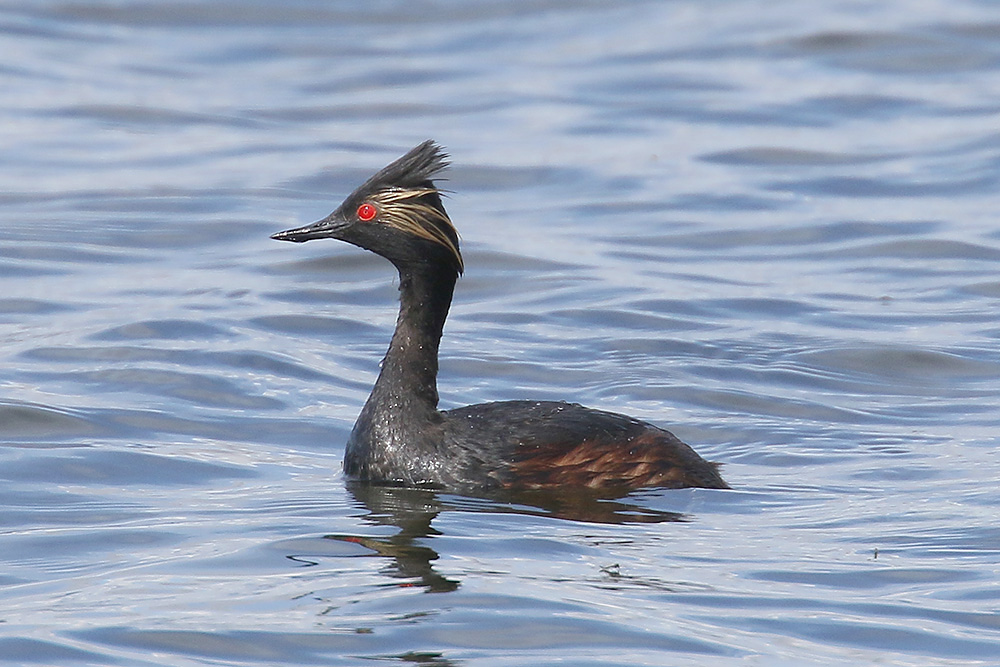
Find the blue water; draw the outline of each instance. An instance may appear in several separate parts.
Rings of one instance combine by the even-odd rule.
[[[1000,665],[1000,457],[1000,223],[1000,16],[993,2],[587,2],[124,2],[25,2],[0,9],[0,662],[13,665],[828,665]],[[339,472],[344,442],[377,372],[395,317],[395,275],[382,259],[336,242],[277,244],[267,235],[323,217],[367,175],[425,138],[438,139],[453,155],[447,206],[462,234],[466,265],[442,347],[442,405],[517,398],[568,399],[664,424],[723,468],[733,491],[651,490],[585,508],[551,498],[517,504],[352,484]]]

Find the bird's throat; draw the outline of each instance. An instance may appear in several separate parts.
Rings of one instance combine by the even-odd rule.
[[[439,344],[451,301],[457,276],[454,272],[420,265],[415,268],[400,267],[400,308],[395,330],[375,385],[355,425],[349,448],[356,447],[370,451],[385,448],[390,451],[402,451],[421,441],[430,426],[438,420],[437,406],[438,402],[437,381]]]

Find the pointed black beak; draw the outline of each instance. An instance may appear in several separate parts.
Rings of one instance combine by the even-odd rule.
[[[320,238],[339,238],[339,232],[350,225],[335,213],[322,220],[302,227],[287,230],[271,235],[272,239],[299,243]]]

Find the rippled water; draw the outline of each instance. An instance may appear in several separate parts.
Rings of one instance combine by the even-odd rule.
[[[431,665],[1000,664],[1000,548],[997,429],[1000,424],[1000,195],[1000,16],[991,2],[634,2],[615,7],[595,2],[126,2],[28,2],[1,8],[0,200],[0,661],[11,664],[198,665],[417,663]],[[395,318],[393,274],[385,261],[334,242],[278,244],[268,234],[322,217],[369,173],[429,136],[453,153],[448,209],[463,235],[467,267],[441,350],[444,405],[513,398],[559,398],[628,413],[669,427],[709,458],[723,462],[733,491],[645,491],[614,502],[583,504],[559,496],[512,503],[350,484],[340,473],[343,443],[369,390]]]

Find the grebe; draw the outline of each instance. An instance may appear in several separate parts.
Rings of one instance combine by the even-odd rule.
[[[361,480],[400,485],[429,486],[460,492],[561,488],[621,491],[644,487],[686,487],[729,488],[718,472],[718,465],[704,460],[693,449],[666,430],[623,415],[591,409],[574,403],[523,400],[488,403],[438,411],[437,373],[439,344],[457,280],[464,268],[458,237],[432,178],[448,166],[448,157],[436,143],[427,140],[381,170],[359,187],[329,216],[312,224],[274,234],[272,239],[299,242],[323,238],[339,239],[381,255],[394,264],[399,274],[400,307],[396,326],[377,381],[354,426],[346,446],[344,471]]]

